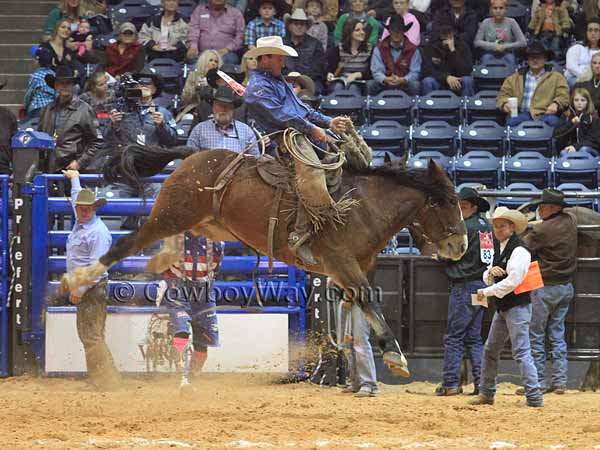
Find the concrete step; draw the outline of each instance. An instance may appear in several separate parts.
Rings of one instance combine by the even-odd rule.
[[[0,40],[0,55],[4,58],[30,58],[31,56],[30,49],[33,43],[25,44],[7,44]],[[36,39],[36,44],[38,43]]]
[[[38,15],[42,15],[46,16],[53,7],[57,5],[57,2],[24,1],[17,1],[14,0],[10,1],[0,1],[0,12],[5,15],[22,15],[27,14]]]
[[[5,89],[25,89],[27,85],[29,74],[4,74],[0,73],[0,80],[8,82]]]
[[[38,31],[43,30],[44,23],[47,15],[6,15],[0,8],[0,29],[10,29],[11,27],[29,30]],[[29,4],[23,5],[23,9],[29,6]]]
[[[0,70],[6,71],[15,74],[30,74],[36,67],[35,63],[33,58],[0,58]]]
[[[14,30],[6,29],[0,29],[0,41],[4,44],[28,44],[32,45],[40,42],[42,35],[42,30],[34,30],[12,29]]]
[[[4,88],[3,90],[0,90],[0,104],[15,104],[22,103],[24,99],[25,90],[17,90]]]

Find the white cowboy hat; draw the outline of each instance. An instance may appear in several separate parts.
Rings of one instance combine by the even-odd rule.
[[[264,55],[279,55],[295,57],[299,56],[294,48],[284,45],[281,36],[269,36],[267,37],[259,38],[256,42],[256,48],[250,50],[246,53],[246,57],[256,57]]]
[[[511,222],[515,225],[515,230],[517,234],[521,234],[527,229],[528,223],[527,218],[521,212],[516,210],[512,210],[504,206],[500,206],[495,209],[492,216],[491,220],[493,221],[497,219],[503,219],[507,220]]]
[[[286,26],[289,26],[290,21],[298,21],[307,22],[307,27],[311,28],[310,27],[312,24],[312,19],[309,18],[306,14],[304,10],[300,8],[296,8],[292,14],[288,13],[284,15],[284,21]]]

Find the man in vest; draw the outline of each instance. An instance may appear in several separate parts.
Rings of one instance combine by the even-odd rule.
[[[470,403],[480,405],[493,405],[496,391],[496,379],[500,354],[504,347],[506,340],[510,338],[513,358],[518,364],[524,382],[527,405],[533,407],[543,407],[543,394],[538,380],[537,371],[531,352],[529,330],[532,314],[532,308],[529,292],[521,292],[517,289],[526,277],[531,261],[531,255],[518,236],[527,229],[527,220],[521,212],[498,206],[492,217],[494,236],[495,234],[493,267],[484,272],[483,280],[489,286],[478,291],[473,303],[487,305],[487,298],[493,298],[496,308],[484,350],[481,379],[478,398]]]
[[[436,395],[441,396],[455,395],[463,392],[460,384],[461,374],[461,366],[465,344],[469,350],[475,387],[474,394],[478,393],[482,362],[483,346],[481,331],[484,309],[478,305],[472,305],[471,296],[486,285],[482,281],[483,273],[493,257],[493,238],[491,226],[482,214],[490,209],[490,205],[475,189],[467,187],[462,189],[459,194],[460,207],[468,234],[468,250],[459,261],[446,261],[445,270],[450,282],[450,296],[447,325],[444,343],[444,358],[443,381],[436,389]]]
[[[416,46],[405,37],[405,33],[411,28],[412,23],[405,24],[402,16],[393,14],[387,27],[390,35],[379,43],[373,51],[371,62],[371,70],[373,79],[368,81],[367,86],[369,95],[377,95],[383,90],[401,89],[413,97],[419,93],[419,80],[421,69],[421,55]]]

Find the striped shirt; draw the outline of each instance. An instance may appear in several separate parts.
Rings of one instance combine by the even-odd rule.
[[[537,76],[533,75],[531,71],[528,71],[525,78],[524,89],[522,104],[522,112],[529,112],[532,99],[534,93],[541,78],[545,73],[544,68]]]
[[[257,39],[269,36],[279,36],[283,39],[286,34],[286,30],[284,22],[274,17],[269,24],[266,24],[261,17],[257,17],[248,23],[244,35],[244,44],[247,46],[251,45],[255,46]]]

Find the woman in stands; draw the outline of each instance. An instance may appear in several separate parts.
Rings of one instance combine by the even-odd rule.
[[[50,68],[55,71],[58,66],[63,65],[71,66],[76,75],[80,79],[79,84],[83,86],[84,66],[77,60],[75,52],[67,46],[68,40],[71,34],[70,23],[69,19],[63,19],[58,21],[57,20],[55,27],[49,40],[39,45],[49,50],[52,54],[52,64]]]
[[[85,87],[85,91],[79,98],[89,104],[94,110],[98,119],[100,127],[104,135],[107,128],[110,123],[110,111],[115,108],[116,96],[114,90],[108,84],[109,76],[104,70],[96,70],[87,81]]]
[[[182,94],[182,99],[185,106],[196,101],[196,91],[208,85],[206,77],[207,73],[210,69],[219,68],[223,65],[222,58],[216,50],[205,50],[199,57],[194,71],[189,74],[186,80]]]
[[[245,73],[245,78],[242,84],[246,87],[252,72],[257,68],[257,61],[256,57],[248,57],[247,52],[243,55],[242,59],[240,69],[241,67],[241,71]]]
[[[162,12],[150,18],[142,27],[139,34],[139,40],[145,48],[148,62],[157,58],[167,58],[181,62],[184,60],[187,50],[185,44],[188,25],[184,20],[177,12],[179,4],[178,0],[162,0]]]
[[[593,54],[600,52],[600,18],[594,18],[587,23],[586,36],[583,43],[578,43],[570,47],[566,54],[566,63],[565,76],[572,89],[577,79],[589,69]]]
[[[572,94],[569,108],[562,116],[563,121],[561,125],[555,129],[555,136],[558,140],[559,146],[563,148],[562,155],[567,152],[574,152],[578,151],[590,153],[597,158],[600,154],[600,122],[590,95],[586,89],[579,88],[575,88]]]
[[[370,57],[372,49],[370,44],[367,41],[367,37],[371,33],[370,26],[363,23],[356,19],[349,19],[343,26],[341,43],[331,49],[328,53],[328,71],[327,80],[329,83],[329,92],[338,92],[346,89],[359,95],[363,94],[365,83],[370,77]]]
[[[117,41],[107,46],[105,50],[106,64],[106,70],[111,76],[116,77],[128,72],[135,73],[139,72],[143,69],[145,61],[145,55],[144,48],[138,41],[137,31],[134,24],[126,22],[120,25]]]
[[[62,19],[68,19],[74,27],[71,31],[75,31],[80,18],[85,15],[90,16],[106,13],[107,7],[106,0],[60,0],[59,5],[53,8],[49,13],[45,21],[43,39],[44,43],[50,39],[58,21]]]

